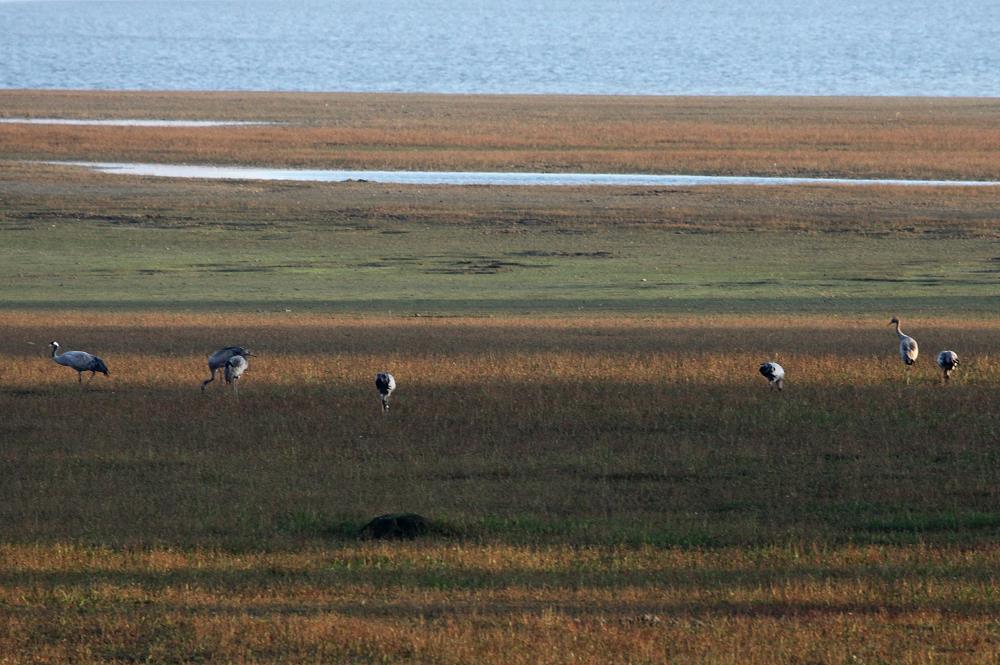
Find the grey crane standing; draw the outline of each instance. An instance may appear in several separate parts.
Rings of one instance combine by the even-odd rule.
[[[936,360],[937,364],[943,371],[943,378],[946,383],[950,380],[950,375],[953,370],[959,366],[959,358],[956,352],[949,350],[944,350],[939,353]]]
[[[240,346],[228,346],[220,349],[211,354],[208,359],[208,365],[211,375],[208,379],[202,382],[202,391],[204,391],[206,385],[215,380],[217,371],[223,371],[228,361],[235,356],[249,357],[253,356],[247,348]]]
[[[775,362],[771,361],[763,363],[759,368],[759,372],[769,381],[769,387],[773,389],[776,387],[780,392],[783,388],[783,384],[785,372],[782,366]]]
[[[899,352],[902,360],[907,367],[912,366],[915,362],[918,356],[919,351],[917,342],[911,337],[901,332],[899,319],[894,316],[890,321],[890,325],[895,325],[895,329],[899,342]],[[909,384],[910,380],[910,375],[907,371],[906,378],[906,383]]]
[[[389,397],[396,387],[396,381],[390,372],[378,372],[375,378],[375,385],[380,396],[383,412],[389,411]]]
[[[56,354],[60,346],[58,342],[54,341],[50,343],[51,349],[51,355],[54,362],[64,366],[70,367],[78,372],[78,381],[83,387],[82,378],[82,373],[89,370],[91,374],[88,384],[93,380],[95,373],[100,372],[109,377],[109,371],[107,366],[102,359],[89,353],[81,351],[67,351],[61,354]]]
[[[890,325],[895,325],[896,333],[899,339],[899,350],[901,358],[907,366],[913,365],[918,357],[919,350],[916,340],[900,331],[900,322],[897,317],[893,317],[890,321]]]

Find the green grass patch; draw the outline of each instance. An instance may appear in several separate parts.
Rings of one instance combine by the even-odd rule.
[[[997,250],[981,240],[830,238],[789,234],[694,236],[661,231],[599,231],[577,236],[543,233],[500,237],[480,229],[419,228],[402,235],[387,235],[376,229],[344,232],[292,228],[287,239],[271,240],[273,231],[248,229],[235,234],[207,229],[117,229],[98,222],[83,221],[14,232],[0,230],[0,298],[7,307],[125,309],[144,308],[408,313],[597,312],[882,312],[905,311],[977,313],[996,312],[999,275],[985,272]]]

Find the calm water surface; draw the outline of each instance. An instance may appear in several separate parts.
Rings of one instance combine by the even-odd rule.
[[[0,124],[64,125],[73,126],[110,126],[133,127],[166,127],[189,128],[205,128],[225,126],[250,126],[271,125],[276,123],[249,121],[179,120],[133,119],[84,119],[62,118],[0,118]]]
[[[571,173],[465,172],[433,171],[322,170],[142,163],[53,162],[46,163],[82,167],[109,174],[223,180],[271,180],[327,182],[364,181],[380,183],[415,185],[490,185],[513,186],[673,186],[682,187],[724,185],[765,186],[788,185],[880,185],[944,187],[949,186],[1000,186],[1000,181],[980,181],[865,179],[790,177],[722,176],[687,175]]]
[[[261,0],[229,1],[97,0],[23,1],[0,0],[0,88],[346,91],[371,92],[668,94],[1000,96],[1000,0],[764,0],[752,3],[726,0],[509,0]]]

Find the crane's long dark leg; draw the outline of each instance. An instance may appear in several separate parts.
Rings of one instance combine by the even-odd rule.
[[[206,386],[206,385],[214,381],[215,380],[216,370],[214,369],[212,370],[211,371],[211,375],[209,379],[202,382],[201,389],[203,392]]]

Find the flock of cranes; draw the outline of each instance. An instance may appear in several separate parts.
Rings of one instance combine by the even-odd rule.
[[[899,342],[899,353],[904,364],[909,367],[916,362],[919,352],[919,346],[915,339],[903,333],[900,329],[900,320],[894,316],[890,321],[889,325],[894,325]],[[783,389],[785,370],[780,364],[772,361],[763,363],[758,370],[768,381],[771,388]],[[959,358],[956,352],[949,350],[943,350],[936,356],[936,363],[943,373],[943,380],[947,383],[950,379],[950,375],[959,365]]]
[[[226,346],[211,354],[208,359],[209,378],[202,382],[201,391],[216,379],[216,374],[220,371],[226,385],[232,385],[234,393],[238,398],[237,382],[249,366],[248,358],[255,356],[247,348],[240,346]],[[78,381],[83,387],[82,374],[88,370],[91,374],[88,385],[98,371],[109,377],[108,367],[102,359],[84,351],[69,351],[57,353],[60,347],[58,341],[50,343],[53,362],[71,368],[78,372]],[[916,340],[900,331],[900,320],[894,316],[890,321],[890,325],[894,325],[899,342],[900,357],[906,366],[913,366],[920,352]],[[389,411],[389,397],[396,388],[396,381],[391,373],[383,371],[376,374],[375,385],[384,412]],[[760,365],[758,372],[768,380],[770,389],[777,388],[780,392],[784,387],[785,369],[777,362],[769,361]],[[943,350],[937,356],[936,361],[943,374],[943,381],[948,382],[952,373],[959,365],[958,354],[951,350]]]
[[[216,374],[220,373],[226,385],[232,385],[234,394],[238,398],[238,381],[249,367],[248,357],[256,357],[247,348],[240,346],[227,346],[216,351],[208,357],[209,378],[202,382],[201,391],[216,379]],[[84,351],[68,351],[60,354],[56,353],[61,346],[57,341],[50,342],[52,360],[58,364],[69,367],[78,372],[78,382],[83,386],[82,376],[85,371],[91,371],[88,385],[98,371],[110,377],[109,368],[101,358]],[[383,411],[389,411],[389,397],[396,387],[396,380],[390,372],[378,372],[375,378],[375,385],[378,392]]]
[[[899,353],[904,364],[909,367],[916,362],[919,352],[919,347],[915,339],[903,333],[900,329],[900,320],[894,316],[890,321],[889,325],[894,325],[899,342]],[[783,389],[785,371],[783,367],[775,362],[771,361],[763,363],[758,370],[768,381],[771,388]],[[949,350],[943,350],[936,356],[936,363],[943,373],[943,380],[947,383],[950,379],[950,375],[959,365],[959,358],[956,352]]]

